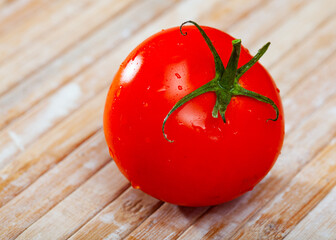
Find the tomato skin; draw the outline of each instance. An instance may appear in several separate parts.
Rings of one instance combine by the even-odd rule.
[[[212,118],[212,111],[216,98],[214,92],[205,93],[186,103],[171,115],[166,124],[165,131],[168,138],[175,142],[170,143],[163,136],[161,129],[163,120],[174,104],[184,96],[210,81],[215,77],[215,66],[212,54],[198,30],[192,26],[184,26],[183,31],[188,32],[186,36],[181,35],[179,28],[164,30],[150,37],[133,50],[122,64],[113,81],[107,96],[104,114],[104,132],[111,155],[121,171],[135,187],[163,201],[185,206],[205,206],[219,204],[233,199],[252,189],[270,170],[280,153],[284,137],[284,118],[281,100],[275,84],[268,72],[258,62],[240,78],[239,83],[245,88],[263,95],[273,100],[279,109],[279,119],[275,121],[266,121],[275,117],[275,111],[271,106],[248,97],[240,96],[233,97],[226,111],[226,123],[220,118]],[[208,27],[202,27],[210,38],[225,66],[231,54],[233,38],[224,32]],[[252,58],[248,51],[242,47],[238,66],[245,64]]]

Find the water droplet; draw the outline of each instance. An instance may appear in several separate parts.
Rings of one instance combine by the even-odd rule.
[[[150,86],[148,86],[147,89],[148,91],[150,88]]]
[[[163,87],[163,88],[160,89],[156,92],[165,92],[167,89]]]
[[[177,73],[175,73],[175,76],[179,79],[182,77]]]
[[[117,90],[115,96],[117,99],[120,95],[121,90],[123,87],[124,86],[120,86]]]
[[[209,138],[213,141],[218,141],[219,139],[219,137],[217,136],[209,136]]]
[[[146,107],[148,107],[148,103],[147,102],[143,102],[143,106]]]
[[[179,85],[178,88],[180,90],[184,89],[182,87],[182,86]]]

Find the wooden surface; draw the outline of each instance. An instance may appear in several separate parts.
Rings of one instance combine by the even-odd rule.
[[[0,0],[0,239],[174,239],[336,239],[336,5],[336,0],[237,0],[233,1],[215,0],[122,0],[60,0],[56,1],[38,0]],[[177,26],[189,18],[201,24],[216,27],[242,40],[253,55],[266,41],[272,41],[271,47],[261,61],[273,76],[281,92],[286,118],[286,136],[282,153],[274,167],[264,180],[251,191],[234,201],[213,207],[187,208],[164,203],[130,187],[109,156],[102,131],[102,114],[106,93],[114,75],[122,61],[135,46],[150,35],[164,28]]]

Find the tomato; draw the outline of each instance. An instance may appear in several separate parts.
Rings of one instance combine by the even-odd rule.
[[[224,32],[210,27],[200,27],[191,21],[196,26],[184,26],[182,35],[178,27],[164,30],[150,37],[135,48],[121,65],[113,80],[107,96],[104,114],[104,130],[107,143],[112,157],[121,171],[131,183],[133,187],[163,201],[184,206],[205,206],[219,204],[233,199],[254,188],[271,169],[280,153],[284,137],[284,121],[283,110],[279,92],[272,78],[262,65],[256,62],[261,56],[253,59],[246,48],[240,46],[240,42]],[[184,98],[215,79],[221,79],[225,75],[225,81],[215,87],[196,94],[189,99]],[[249,69],[240,68],[250,62]],[[233,80],[240,74],[239,79]],[[218,99],[220,104],[215,104]]]

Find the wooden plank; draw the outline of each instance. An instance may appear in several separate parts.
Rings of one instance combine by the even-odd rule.
[[[117,69],[116,67],[112,68],[109,66],[119,66],[121,59],[129,50],[127,42],[121,47],[107,58],[101,61],[97,61],[94,67],[83,72],[76,78],[66,77],[70,73],[64,70],[60,71],[63,66],[68,66],[66,70],[75,71],[81,69],[93,62],[101,55],[115,46],[122,38],[126,38],[120,29],[128,26],[129,34],[143,23],[148,23],[158,13],[168,8],[170,4],[164,4],[152,0],[143,2],[130,9],[119,18],[114,19],[107,27],[98,32],[91,38],[85,41],[74,50],[57,60],[57,62],[61,62],[61,66],[52,65],[43,71],[34,78],[30,81],[25,81],[23,85],[19,87],[17,91],[12,92],[0,100],[0,112],[4,112],[5,116],[0,121],[4,123],[15,116],[15,121],[0,132],[0,169],[11,161],[14,156],[23,151],[36,139],[58,123],[103,89],[107,89],[111,79]],[[41,97],[53,87],[54,88],[61,85],[65,81],[70,81],[55,92],[33,107],[31,108],[32,98],[28,95],[24,93],[28,87],[34,98]],[[137,12],[144,10],[151,6],[152,11],[147,14],[143,18],[139,18],[134,27],[130,27],[128,23],[130,18]],[[20,117],[17,116],[21,109],[31,107],[29,111]],[[93,55],[89,62],[82,57],[83,52]],[[110,41],[105,40],[110,34],[116,36]],[[10,108],[14,104],[17,109]],[[76,59],[82,59],[82,61],[76,61]],[[134,39],[140,41],[140,38]]]
[[[188,228],[196,219],[208,209],[207,207],[200,207],[196,208],[188,207],[183,207],[171,204],[165,203],[153,214],[148,217],[144,223],[143,223],[137,228],[128,236],[124,239],[132,240],[137,239],[151,239],[155,238],[160,239],[175,239],[182,233],[184,229]]]
[[[197,17],[197,22],[202,25],[210,26],[216,28],[221,29],[225,31],[232,26],[233,26],[238,22],[244,21],[245,18],[252,12],[253,12],[260,7],[266,4],[269,2],[264,0],[252,1],[245,1],[240,0],[236,1],[218,1],[208,9],[200,13]]]
[[[30,12],[34,11],[34,14],[30,13],[27,13],[27,17],[20,21],[18,20],[7,26],[8,23],[0,23],[0,33],[10,27],[10,29],[0,35],[0,62],[2,65],[5,61],[9,61],[11,57],[17,53],[29,49],[30,45],[38,41],[50,32],[54,31],[54,29],[65,24],[70,20],[74,18],[74,13],[82,10],[84,15],[88,8],[90,8],[89,0],[86,0],[78,2],[71,0],[68,1],[60,0],[58,1],[53,1],[48,4],[44,3],[40,3],[38,7],[35,7],[35,11],[29,8]],[[21,13],[15,13],[10,17],[22,18]],[[20,16],[15,17],[19,14]]]
[[[20,118],[16,119],[16,121],[0,132],[0,169],[12,161],[14,157],[20,153],[24,153],[25,149],[48,130],[59,123],[63,119],[74,111],[91,97],[101,90],[101,86],[104,82],[99,82],[96,85],[92,83],[94,79],[89,79],[92,81],[83,81],[88,79],[81,78],[71,82],[59,90],[49,98],[43,101]]]
[[[246,14],[246,16],[239,21],[233,22],[233,24],[228,26],[224,28],[225,31],[229,33],[234,37],[242,39],[242,44],[248,48],[249,50],[251,45],[254,52],[259,47],[256,42],[263,42],[262,45],[271,40],[264,36],[275,30],[278,26],[283,24],[293,13],[300,10],[306,4],[308,4],[313,1],[309,1],[304,0],[282,1],[270,0],[268,1],[264,1],[260,7],[254,8],[252,14]],[[226,22],[221,20],[214,19],[210,23],[211,25],[216,26],[223,29],[223,23]],[[225,14],[221,14],[221,19],[227,15]],[[234,7],[240,7],[240,4]],[[271,48],[273,47],[271,44]],[[270,51],[271,49],[267,50]]]
[[[18,0],[14,1],[4,1],[0,2],[0,34],[4,34],[7,33],[13,29],[16,25],[21,23],[21,22],[26,20],[35,12],[40,8],[46,6],[46,3],[50,4],[50,1],[44,0]]]
[[[305,239],[315,240],[328,239],[336,239],[336,187],[334,187],[330,193],[298,224],[285,238],[286,240]],[[329,175],[326,179],[330,179]]]
[[[96,4],[89,8],[85,14],[79,14],[73,19],[67,23],[42,37],[37,41],[31,42],[30,47],[26,48],[17,55],[13,56],[10,60],[3,63],[0,68],[0,79],[2,79],[2,83],[0,86],[0,95],[7,91],[44,65],[49,62],[88,35],[93,32],[112,17],[127,7],[133,0],[122,1],[114,0],[112,1],[97,1]],[[10,74],[14,72],[17,74]]]
[[[336,95],[336,89],[332,87],[334,78],[336,77],[334,67],[336,63],[336,55],[334,54],[317,66],[318,71],[311,73],[310,71],[307,77],[305,74],[303,79],[295,80],[299,83],[298,87],[292,88],[285,97],[283,103],[285,110],[286,116],[286,122],[285,124],[286,132],[289,132],[305,119],[304,116],[308,116],[312,113],[316,111],[324,105],[326,101],[332,97]],[[316,43],[321,39],[316,38]],[[301,65],[297,65],[297,68],[301,68]],[[306,45],[304,46],[311,47]],[[302,56],[305,57],[305,54]]]
[[[69,237],[90,219],[100,211],[110,202],[116,198],[129,187],[129,183],[119,171],[114,162],[111,162],[101,170],[55,207],[31,226],[28,230],[22,233],[17,239],[28,239],[37,238],[46,240],[49,239],[65,239]]]
[[[255,52],[265,43],[265,39],[272,42],[272,50],[267,54],[262,57],[261,61],[267,68],[271,66],[276,64],[279,58],[275,52],[278,51],[282,57],[289,51],[311,37],[317,29],[327,21],[329,17],[334,16],[336,11],[336,2],[332,0],[324,0],[320,1],[313,1],[305,4],[303,8],[295,11],[291,14],[296,17],[287,18],[284,24],[277,26],[276,31],[272,32],[264,36],[257,41],[255,46],[250,49]],[[293,42],[293,37],[300,40],[300,42]]]
[[[291,54],[284,54],[271,69],[272,75],[276,76],[276,81],[282,95],[284,95],[292,89],[295,85],[300,84],[300,80],[305,76],[309,76],[314,69],[324,67],[327,58],[335,52],[336,48],[336,33],[334,30],[336,27],[336,14],[332,17],[327,19],[326,23],[314,30],[313,36],[302,41],[291,50]],[[325,76],[321,76],[320,81],[325,78]],[[304,59],[304,64],[301,63]],[[305,72],[305,75],[301,74]],[[318,85],[318,82],[314,83]]]
[[[111,239],[115,240],[122,239],[125,237],[140,224],[159,207],[161,206],[162,202],[154,198],[153,198],[139,190],[129,188],[128,190],[105,208],[96,216],[73,235],[70,239]]]
[[[104,91],[91,101],[87,103],[84,107],[75,112],[68,118],[59,124],[45,135],[41,137],[31,145],[31,147],[27,149],[0,171],[0,206],[2,206],[31,184],[54,165],[61,161],[66,156],[71,152],[85,140],[95,133],[102,125],[103,109],[102,107],[106,96],[106,91]]]
[[[336,144],[334,140],[334,143],[326,147],[321,154],[303,168],[295,177],[291,182],[288,187],[270,201],[262,210],[246,223],[247,224],[232,237],[235,239],[283,239],[300,220],[319,202],[323,199],[336,183]],[[336,119],[335,107],[327,110],[334,113],[326,115],[335,119]],[[334,98],[333,105],[334,107],[336,103],[336,98]]]
[[[0,235],[9,239],[15,237],[37,220],[94,174],[111,160],[109,156],[102,131],[100,131],[85,142],[69,155],[59,164],[52,168],[48,173],[43,175],[39,178],[27,189],[20,194],[6,205],[0,209],[0,221],[5,224],[0,224]],[[118,178],[119,176],[112,176]]]

